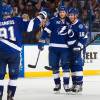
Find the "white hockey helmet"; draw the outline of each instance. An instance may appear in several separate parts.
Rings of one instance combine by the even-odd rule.
[[[47,12],[46,11],[42,11],[38,13],[41,15],[43,15],[43,19],[46,19],[47,17]]]

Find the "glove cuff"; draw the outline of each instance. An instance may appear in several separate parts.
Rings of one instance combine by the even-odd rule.
[[[76,51],[80,51],[81,49],[81,47],[77,46],[78,47],[74,47],[73,50]]]

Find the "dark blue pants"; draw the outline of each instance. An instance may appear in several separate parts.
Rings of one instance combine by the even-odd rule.
[[[70,68],[72,75],[72,80],[73,84],[79,84],[77,85],[82,84],[83,84],[83,72],[84,58],[84,54],[81,52],[75,52],[72,50],[70,50]]]
[[[9,75],[10,79],[17,79],[18,78],[19,70],[20,58],[20,54],[21,53],[17,52],[8,53],[0,50],[0,79],[4,79],[6,71],[6,67],[8,64]]]
[[[59,71],[59,66],[62,67],[63,71],[68,71],[69,69],[68,65],[69,63],[69,57],[68,59],[69,55],[69,49],[65,48],[58,48],[50,47],[49,50],[49,64],[52,68],[52,69],[57,71],[58,69]]]

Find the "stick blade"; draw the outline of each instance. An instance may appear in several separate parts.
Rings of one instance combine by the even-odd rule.
[[[43,67],[47,70],[52,70],[52,68],[48,66]]]
[[[28,67],[31,68],[36,68],[36,66],[34,65],[28,64]]]

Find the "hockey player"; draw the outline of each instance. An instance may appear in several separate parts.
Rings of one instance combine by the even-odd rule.
[[[44,27],[44,22],[45,22],[47,18],[47,14],[46,11],[42,11],[38,13],[40,14],[36,17],[30,20],[30,21],[28,25],[27,32],[34,32],[34,30],[40,30],[41,27]]]
[[[4,89],[4,79],[6,71],[6,65],[8,65],[9,77],[9,81],[7,89],[7,100],[14,100],[14,96],[16,91],[17,81],[19,73],[20,56],[21,49],[22,43],[22,32],[26,31],[27,28],[24,27],[28,25],[26,21],[26,25],[21,18],[17,17],[12,17],[13,10],[11,6],[9,5],[7,5],[2,8],[3,19],[0,19],[0,100],[2,100],[3,93]]]
[[[73,84],[72,89],[73,92],[78,92],[82,91],[83,77],[83,72],[84,58],[85,50],[85,46],[87,42],[87,33],[86,29],[84,25],[78,18],[78,10],[75,8],[71,8],[69,11],[69,18],[72,23],[69,30],[68,31],[68,39],[67,41],[69,42],[67,42],[70,48],[70,65],[71,63],[70,67],[72,75],[72,80]]]
[[[69,90],[69,85],[68,87],[69,81],[69,76],[68,76],[69,74],[68,61],[67,62],[68,56],[68,46],[66,42],[68,40],[66,40],[67,38],[66,37],[69,25],[70,25],[69,19],[66,16],[66,8],[63,6],[62,5],[59,9],[58,17],[54,17],[50,19],[47,25],[44,29],[41,39],[41,40],[45,40],[46,38],[50,38],[49,49],[49,64],[52,68],[54,79],[55,86],[54,91],[59,91],[61,88],[61,82],[59,70],[59,63],[61,60],[61,64],[64,76],[63,74],[63,85],[66,92],[70,91]],[[39,49],[42,50],[43,50],[42,46],[39,45]]]
[[[3,9],[3,19],[0,20],[0,100],[2,100],[4,86],[3,81],[5,76],[6,70],[6,65],[8,64],[9,73],[9,77],[10,79],[8,84],[7,93],[7,100],[14,100],[14,96],[16,91],[16,82],[18,78],[19,72],[20,56],[21,49],[22,43],[22,33],[27,31],[30,32],[33,30],[37,29],[42,25],[40,25],[43,19],[44,20],[47,16],[46,12],[42,11],[38,14],[40,15],[34,19],[34,23],[32,19],[29,24],[29,26],[27,21],[26,23],[21,19],[23,18],[16,17],[12,17],[12,14],[13,10],[11,6],[9,4],[8,6],[4,6]]]
[[[39,39],[40,34],[44,27],[47,20],[47,12],[45,11],[40,11],[38,15],[34,18],[30,20],[27,30],[28,33],[30,33],[29,37],[30,36],[29,40],[30,38],[33,42],[33,39],[35,41]],[[38,35],[38,39],[37,37]]]

